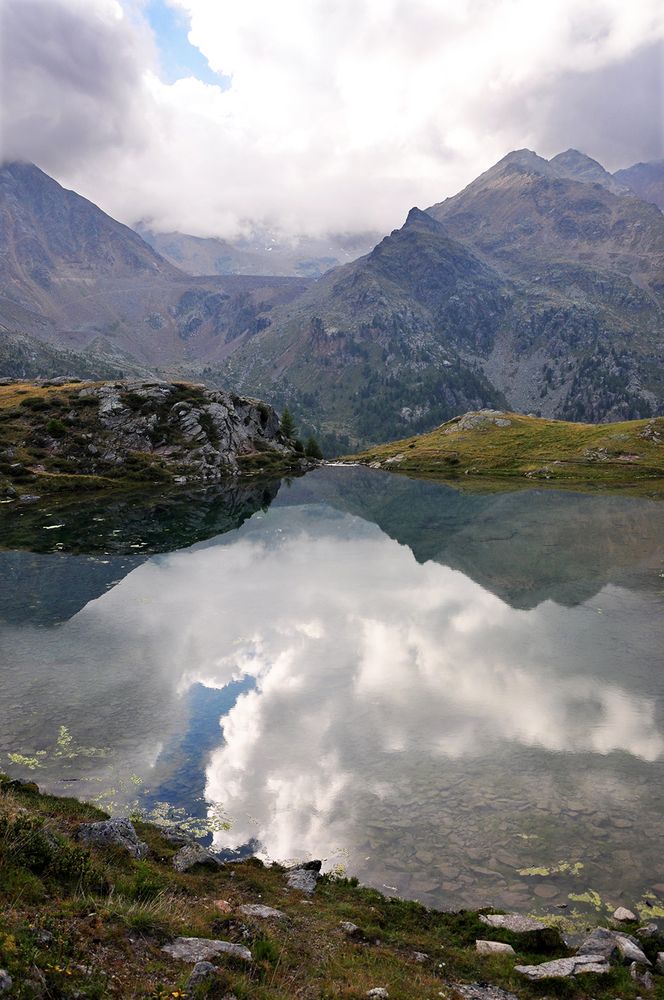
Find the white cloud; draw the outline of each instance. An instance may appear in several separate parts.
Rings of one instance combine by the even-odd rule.
[[[157,226],[207,234],[232,234],[251,220],[271,221],[290,230],[385,229],[399,224],[412,203],[425,206],[453,192],[512,148],[529,145],[548,155],[585,140],[584,124],[603,103],[592,82],[631,65],[632,99],[621,102],[616,116],[599,115],[604,129],[591,131],[592,153],[618,167],[613,150],[623,157],[622,125],[634,143],[633,160],[656,154],[662,143],[657,92],[642,90],[648,82],[639,71],[640,55],[664,36],[664,12],[658,0],[627,4],[620,0],[553,0],[544,5],[527,0],[320,0],[226,0],[170,0],[190,21],[190,42],[199,48],[214,70],[233,77],[228,91],[191,78],[164,85],[155,74],[158,63],[139,1],[92,0],[4,0],[4,155],[32,158],[127,222],[151,216]],[[567,82],[573,75],[584,113],[570,115]],[[582,103],[586,84],[592,100]]]

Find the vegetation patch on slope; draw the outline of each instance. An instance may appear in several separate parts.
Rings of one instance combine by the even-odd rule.
[[[40,794],[38,786],[0,776],[0,975],[5,974],[5,996],[23,998],[135,998],[204,997],[243,1000],[339,1000],[359,1000],[367,995],[402,1000],[443,997],[453,1000],[507,999],[552,996],[633,1000],[645,987],[617,960],[606,973],[532,983],[514,968],[520,963],[530,965],[573,954],[552,927],[533,934],[486,926],[475,911],[452,913],[430,910],[416,902],[391,898],[335,873],[322,876],[311,896],[291,885],[282,865],[265,866],[259,859],[176,871],[177,832],[134,820],[142,856],[136,859],[118,845],[86,846],[78,835],[82,825],[106,819],[104,812],[76,800]],[[250,962],[231,954],[217,954],[205,979],[196,986],[190,979],[194,960],[178,960],[163,948],[179,937],[223,941],[251,949]],[[488,939],[513,945],[515,952],[484,955],[477,952],[475,941]],[[654,964],[662,940],[658,933],[639,943]],[[488,982],[510,991],[511,996],[486,992]],[[654,996],[662,997],[662,977],[653,976]],[[464,992],[472,981],[476,992]],[[266,904],[273,912],[259,913]]]
[[[541,418],[494,410],[468,412],[443,424],[430,433],[375,447],[354,457],[356,461],[375,467],[419,477],[461,481],[471,485],[499,486],[540,485],[615,488],[657,493],[664,490],[664,417],[607,424],[582,424]]]

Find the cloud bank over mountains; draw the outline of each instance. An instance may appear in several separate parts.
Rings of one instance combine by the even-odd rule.
[[[663,86],[664,7],[656,0],[627,5],[621,0],[553,0],[544,6],[524,0],[346,0],[280,1],[166,0],[181,12],[190,40],[219,76],[219,87],[191,76],[167,84],[160,78],[159,37],[150,23],[151,0],[1,0],[2,86],[1,150],[3,158],[27,158],[128,224],[146,218],[159,230],[178,229],[200,235],[234,236],[256,221],[295,232],[388,229],[399,224],[411,204],[428,205],[456,191],[511,149],[526,146],[548,156],[570,146],[580,147],[611,169],[664,155]]]

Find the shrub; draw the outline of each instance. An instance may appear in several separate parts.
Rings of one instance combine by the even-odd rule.
[[[62,421],[56,418],[51,418],[46,425],[46,431],[52,438],[61,438],[68,432]]]

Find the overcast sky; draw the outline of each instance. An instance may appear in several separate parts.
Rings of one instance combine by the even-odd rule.
[[[584,150],[610,169],[664,156],[664,4],[657,0],[227,0],[1,0],[2,113],[0,137],[3,158],[28,158],[126,223],[149,219],[158,230],[178,229],[200,235],[235,235],[255,220],[295,232],[387,230],[401,224],[410,205],[425,207],[455,192],[513,148],[529,147],[548,157],[571,146]]]

